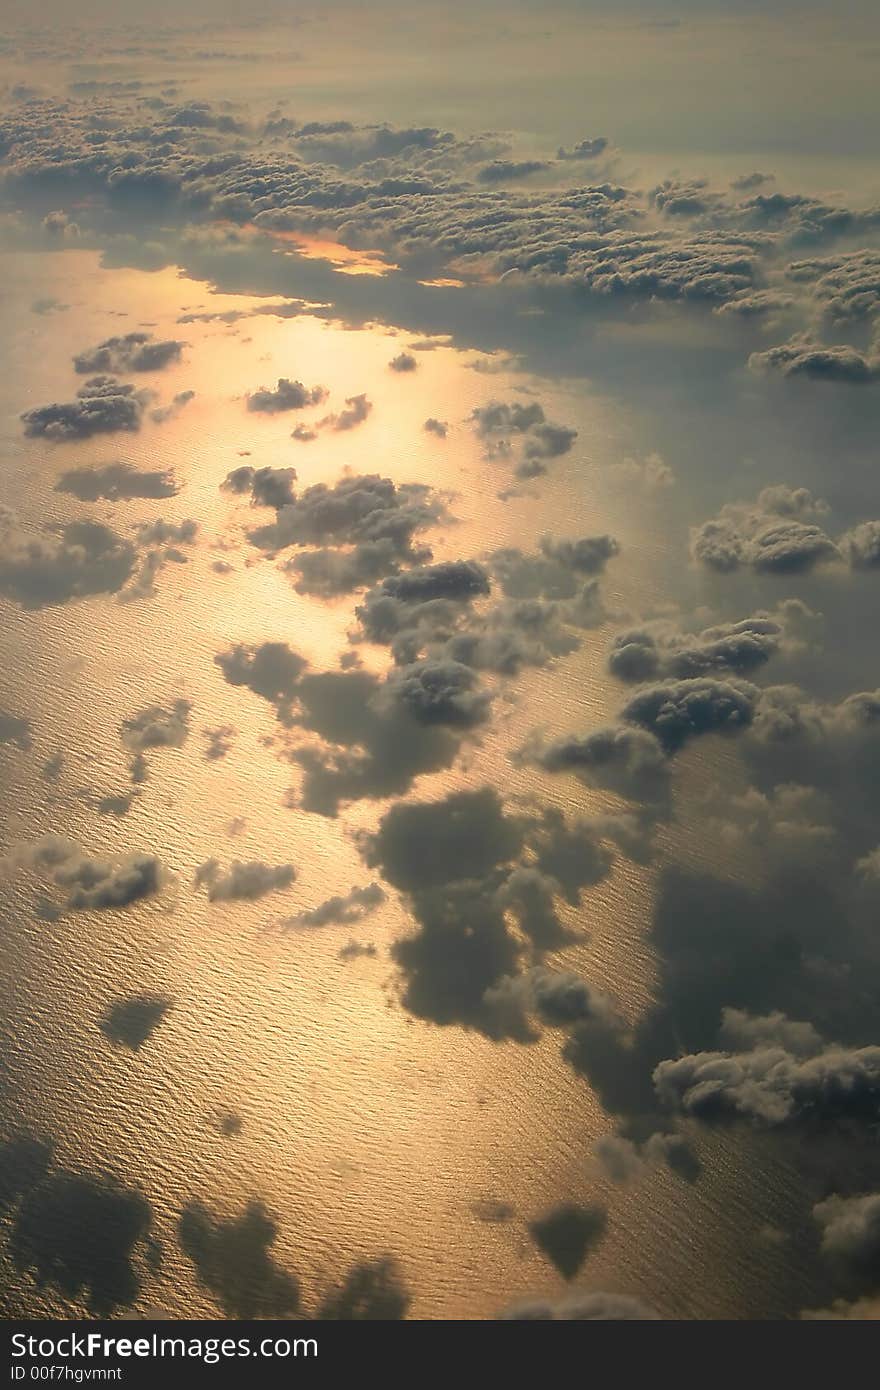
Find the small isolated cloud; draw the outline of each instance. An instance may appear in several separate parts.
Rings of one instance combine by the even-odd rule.
[[[247,396],[247,407],[249,411],[270,414],[300,409],[321,403],[327,397],[327,390],[322,386],[307,388],[299,381],[292,381],[287,378],[279,378],[275,389],[261,388]]]
[[[433,417],[429,417],[424,421],[423,430],[440,438],[446,438],[448,433],[448,423]]]
[[[373,408],[365,393],[363,393],[346,399],[344,408],[341,412],[327,416],[320,423],[331,427],[337,431],[348,431],[358,426],[366,420]]]
[[[397,373],[406,373],[416,371],[418,364],[417,358],[411,353],[402,351],[391,359],[388,365],[391,370]]]
[[[253,505],[281,508],[295,502],[294,484],[297,478],[296,470],[292,467],[276,468],[269,466],[259,468],[243,465],[228,473],[220,487],[225,491],[238,495],[250,495]]]
[[[305,910],[292,917],[285,919],[283,926],[321,927],[329,925],[349,924],[360,921],[378,909],[386,900],[386,895],[378,883],[372,883],[363,887],[353,887],[348,894],[331,897],[312,909]]]
[[[825,345],[796,340],[790,343],[750,354],[749,367],[756,372],[777,372],[788,378],[802,377],[825,382],[865,385],[880,380],[880,357],[866,354],[854,347],[842,345]]]
[[[102,375],[86,381],[73,402],[51,404],[24,412],[21,417],[25,427],[25,434],[32,437],[40,436],[59,442],[91,437],[96,434],[123,431],[132,432],[140,429],[146,397],[131,385],[120,382],[114,377]]]
[[[224,871],[217,860],[211,859],[198,866],[195,878],[196,886],[206,886],[209,901],[257,900],[269,893],[286,889],[294,882],[296,875],[293,865],[289,864],[271,866],[258,861],[235,861]]]
[[[630,1295],[592,1291],[574,1292],[557,1300],[538,1297],[519,1301],[501,1313],[498,1317],[509,1320],[659,1320],[659,1314],[649,1305],[640,1299]]]
[[[195,398],[195,392],[189,389],[175,394],[171,401],[167,405],[154,408],[150,411],[150,418],[156,423],[163,423],[179,414],[181,410]]]
[[[126,335],[112,337],[99,344],[76,355],[73,360],[75,372],[82,375],[105,373],[147,372],[160,370],[172,363],[179,361],[184,343],[177,340],[155,340],[151,334],[144,332],[133,332]]]
[[[132,574],[136,559],[135,546],[110,528],[94,522],[73,522],[56,530],[34,531],[23,526],[14,512],[0,506],[0,590],[26,608],[40,608],[103,593],[114,593],[121,590]]]

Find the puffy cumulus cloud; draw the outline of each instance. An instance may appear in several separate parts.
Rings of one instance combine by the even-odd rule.
[[[258,861],[233,861],[226,870],[222,869],[217,859],[211,859],[198,866],[195,877],[196,886],[206,886],[208,899],[212,902],[241,900],[254,901],[270,893],[288,888],[295,881],[296,873],[292,864],[272,866]]]
[[[270,553],[295,545],[315,547],[316,557],[297,556],[290,564],[299,591],[328,594],[359,586],[401,566],[430,558],[430,551],[415,542],[416,535],[446,516],[442,501],[425,484],[398,484],[377,475],[355,475],[343,478],[335,485],[313,484],[277,510],[275,521],[250,532],[252,542]]]
[[[829,1308],[805,1310],[799,1316],[804,1320],[880,1320],[880,1297],[865,1297],[850,1303],[840,1299],[835,1301]]]
[[[113,1001],[99,1021],[99,1029],[110,1042],[137,1051],[142,1047],[162,1021],[171,1006],[169,999],[153,995],[135,995]]]
[[[201,1202],[191,1201],[182,1212],[177,1226],[181,1249],[193,1264],[200,1283],[212,1294],[227,1317],[239,1319],[264,1318],[286,1318],[299,1312],[300,1292],[297,1280],[275,1262],[271,1252],[278,1230],[277,1223],[261,1202],[251,1202],[240,1215],[227,1219],[215,1218]]]
[[[23,526],[15,513],[6,508],[0,508],[0,590],[26,608],[36,608],[63,603],[93,595],[119,592],[131,576],[136,562],[136,548],[110,528],[94,522],[72,522],[55,531],[34,531]]]
[[[137,331],[121,336],[110,337],[99,344],[76,355],[73,360],[75,372],[82,375],[104,373],[119,374],[131,371],[144,372],[161,370],[170,364],[179,361],[184,343],[178,340],[155,340],[149,332]]]
[[[322,927],[329,925],[351,924],[360,921],[377,910],[386,900],[386,894],[378,883],[372,883],[362,887],[353,887],[348,894],[332,896],[312,909],[305,910],[283,921],[284,926]]]
[[[141,754],[163,747],[181,748],[189,735],[189,723],[192,706],[190,701],[181,698],[176,700],[170,706],[153,705],[144,708],[122,722],[120,726],[120,736],[124,747],[133,754]]]
[[[584,138],[570,148],[558,147],[556,158],[561,161],[570,160],[592,160],[597,158],[608,150],[609,140],[603,136]]]
[[[833,868],[841,856],[842,847],[838,828],[834,822],[834,807],[827,797],[814,787],[789,783],[771,787],[765,792],[753,786],[740,795],[715,794],[720,808],[713,814],[711,805],[707,806],[707,825],[715,835],[720,850],[748,848],[770,867]]]
[[[279,378],[275,389],[262,388],[246,396],[248,411],[270,414],[301,409],[322,403],[327,397],[327,390],[322,386],[307,388],[299,381],[292,381],[287,378]]]
[[[793,1022],[778,1012],[756,1020],[735,1011],[726,1014],[723,1039],[731,1050],[696,1053],[660,1062],[652,1074],[660,1102],[705,1120],[744,1117],[771,1127],[800,1122],[826,1123],[833,1121],[874,1124],[880,1107],[880,1047],[849,1048],[826,1042],[807,1024]]]
[[[424,421],[423,428],[425,432],[435,435],[436,437],[446,439],[448,432],[448,423],[440,420],[434,417],[429,417]]]
[[[411,711],[419,722],[467,728],[488,720],[492,694],[480,687],[477,673],[469,666],[453,660],[428,660],[414,662],[392,670],[386,681],[383,694],[390,705],[397,705]]]
[[[48,833],[34,841],[14,848],[0,864],[6,873],[25,868],[39,874],[48,874],[53,882],[68,893],[64,909],[72,911],[118,909],[159,892],[164,882],[163,868],[155,855],[133,852],[112,860],[88,856],[72,841],[66,837]]]
[[[509,455],[511,448],[506,436],[512,435],[521,439],[521,455],[515,471],[518,476],[526,478],[540,475],[546,468],[546,461],[569,452],[577,436],[578,430],[548,421],[542,406],[536,400],[527,404],[519,402],[506,403],[493,401],[483,406],[475,408],[470,417],[475,431],[486,442],[487,456],[504,458]]]
[[[815,300],[833,325],[837,325],[871,318],[880,311],[880,250],[861,249],[836,256],[796,260],[787,265],[785,273],[788,279],[798,284],[808,284]]]
[[[538,1297],[521,1300],[499,1314],[500,1318],[508,1320],[659,1320],[660,1315],[649,1305],[635,1296],[601,1291],[574,1292],[556,1300]]]
[[[880,1192],[851,1197],[833,1195],[813,1208],[813,1216],[821,1231],[821,1250],[827,1258],[841,1265],[854,1276],[865,1280],[875,1287],[880,1285]]]
[[[567,820],[549,807],[540,813],[508,814],[494,789],[456,793],[436,802],[398,802],[384,815],[375,834],[362,840],[365,860],[404,895],[418,931],[393,943],[390,955],[399,969],[403,1007],[418,1016],[439,1024],[472,1027],[491,1038],[533,1042],[543,1026],[566,1029],[589,1020],[610,1031],[618,1026],[615,1011],[608,997],[572,972],[548,970],[538,963],[543,953],[557,948],[568,939],[556,915],[555,899],[565,897],[577,905],[582,889],[599,881],[608,872],[613,857],[604,842],[609,826]],[[548,863],[559,864],[562,882],[543,871]]]
[[[496,159],[478,169],[476,177],[478,182],[492,185],[518,181],[538,173],[542,173],[552,168],[552,163],[545,160],[526,159],[522,160]]]
[[[656,452],[652,452],[642,459],[628,457],[610,466],[609,473],[615,484],[628,490],[634,486],[649,494],[661,493],[675,485],[676,477],[673,468]]]
[[[517,761],[534,763],[551,773],[570,772],[588,785],[604,788],[631,800],[663,804],[669,797],[669,778],[668,761],[657,739],[643,729],[611,724],[582,736],[568,735],[546,742],[538,736],[531,739],[516,755]]]
[[[418,366],[417,358],[410,352],[402,351],[391,359],[388,365],[391,370],[397,373],[406,373],[415,371]]]
[[[119,382],[115,377],[100,375],[86,381],[73,402],[51,404],[26,411],[21,417],[27,436],[42,436],[58,442],[86,438],[99,433],[110,433],[120,431],[137,431],[140,427],[147,397],[129,384]]]
[[[367,419],[373,408],[365,393],[363,393],[346,399],[344,409],[339,412],[330,415],[321,420],[320,425],[330,427],[336,431],[347,431],[357,427]]]
[[[855,347],[837,344],[827,345],[798,339],[788,343],[775,346],[767,350],[751,353],[748,367],[757,372],[778,372],[788,378],[804,377],[820,381],[861,385],[869,384],[880,379],[880,357],[865,354]]]
[[[182,409],[194,399],[196,394],[194,390],[188,389],[183,391],[176,393],[168,404],[151,409],[150,414],[151,420],[156,423],[163,423],[179,414]]]
[[[871,570],[880,568],[880,520],[870,520],[859,524],[839,538],[838,547],[852,568],[858,570]]]
[[[186,519],[179,523],[170,523],[160,518],[150,522],[138,523],[134,529],[138,543],[143,546],[192,544],[199,531],[198,523],[193,519]]]
[[[287,756],[303,770],[302,807],[313,812],[335,817],[342,802],[401,794],[419,774],[452,765],[467,727],[482,716],[488,704],[472,685],[466,689],[454,673],[441,673],[429,663],[409,669],[397,668],[384,680],[363,670],[311,672],[303,660],[283,644],[264,644],[260,647],[237,646],[214,658],[231,684],[247,686],[272,704],[281,723],[289,730],[302,730],[315,738],[288,750]]]
[[[666,682],[640,689],[621,710],[620,717],[624,722],[636,724],[653,734],[667,753],[678,751],[691,737],[713,732],[738,733],[752,724],[760,694],[752,685],[699,677]]]
[[[760,573],[787,575],[806,572],[821,564],[840,561],[842,555],[837,545],[812,518],[828,511],[827,505],[803,488],[793,489],[780,485],[763,489],[754,504],[726,504],[717,516],[694,529],[691,534],[691,555],[697,563],[722,574],[748,567]]]
[[[575,542],[545,541],[545,554],[540,557],[525,556],[518,551],[499,552],[489,560],[505,584],[522,594],[553,592],[569,598],[506,597],[490,606],[474,606],[491,592],[488,570],[477,562],[462,560],[415,568],[401,575],[387,576],[380,585],[368,592],[356,610],[361,629],[352,637],[389,645],[396,663],[401,665],[422,660],[451,661],[478,671],[489,671],[511,677],[524,666],[539,666],[576,649],[581,640],[576,630],[596,626],[604,615],[597,579],[583,580],[583,574],[601,567],[614,544],[604,537]]]
[[[494,552],[488,557],[490,566],[505,595],[515,598],[568,599],[577,595],[579,577],[595,576],[603,572],[609,560],[618,554],[620,548],[616,540],[606,534],[572,540],[558,540],[550,536],[540,537],[538,554],[530,555],[512,547]]]
[[[250,495],[252,504],[278,508],[294,503],[295,499],[294,485],[297,475],[295,468],[276,468],[269,466],[258,468],[248,465],[243,465],[228,473],[221,486],[223,490],[239,495]]]
[[[782,649],[785,633],[783,624],[768,615],[759,615],[742,621],[723,624],[695,633],[682,633],[671,622],[659,621],[616,634],[611,645],[608,662],[610,671],[621,680],[635,682],[661,677],[691,678],[728,673],[744,675],[759,669]]]
[[[503,977],[485,991],[483,1005],[500,1035],[527,1039],[532,1033],[530,1019],[551,1027],[564,1028],[590,1019],[612,1027],[617,1025],[616,1009],[608,997],[577,975],[566,971],[555,971],[539,966],[516,975]],[[505,886],[509,886],[518,871],[514,871]]]
[[[127,463],[115,462],[106,465],[74,469],[63,473],[56,484],[56,491],[68,493],[85,502],[95,502],[101,500],[117,501],[139,498],[162,499],[176,495],[180,488],[169,470],[140,470]]]
[[[692,1148],[681,1135],[658,1131],[651,1134],[641,1143],[624,1136],[615,1134],[603,1136],[597,1143],[594,1150],[595,1156],[606,1175],[617,1184],[640,1179],[653,1167],[664,1166],[686,1181],[694,1182],[700,1174],[700,1163]]]
[[[568,1203],[554,1208],[545,1215],[530,1223],[529,1230],[536,1245],[566,1280],[570,1281],[579,1271],[588,1255],[601,1241],[607,1225],[607,1214],[605,1208],[596,1203],[585,1206]]]

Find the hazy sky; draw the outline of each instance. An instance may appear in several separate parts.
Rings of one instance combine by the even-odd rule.
[[[720,1318],[877,1317],[880,1274],[878,952],[880,731],[878,417],[880,413],[880,22],[874,5],[786,4],[267,6],[251,17],[207,0],[182,6],[27,5],[0,44],[0,257],[3,263],[0,761],[0,906],[6,931],[0,990],[9,1018],[0,1099],[1,1308],[10,1316]]]

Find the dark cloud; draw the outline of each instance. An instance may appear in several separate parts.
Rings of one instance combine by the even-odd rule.
[[[74,854],[54,870],[54,881],[68,890],[67,906],[68,910],[87,910],[92,911],[124,908],[137,901],[156,894],[162,886],[162,867],[155,855],[133,852],[114,862]]]
[[[180,698],[167,707],[156,705],[146,707],[123,721],[120,726],[120,735],[123,746],[131,752],[137,754],[164,747],[181,748],[189,735],[189,720],[192,707],[191,702]]]
[[[289,1317],[299,1312],[300,1296],[298,1281],[275,1263],[270,1250],[277,1237],[277,1224],[261,1203],[253,1201],[240,1216],[226,1220],[212,1216],[202,1203],[193,1200],[183,1211],[177,1226],[181,1248],[192,1262],[200,1281],[214,1297],[227,1317],[240,1319]]]
[[[389,368],[398,373],[408,373],[416,370],[418,366],[418,362],[416,358],[412,353],[402,351],[389,361]]]
[[[21,416],[27,436],[40,436],[59,441],[87,438],[95,434],[122,431],[135,431],[140,428],[145,400],[142,393],[138,393],[133,386],[119,382],[114,377],[97,376],[85,382],[75,401],[38,407],[25,412]]]
[[[280,508],[295,502],[294,485],[297,475],[295,468],[276,468],[269,466],[259,468],[243,465],[229,473],[221,486],[224,490],[240,495],[249,494],[254,505],[259,505]]]
[[[322,927],[328,925],[349,924],[360,921],[378,909],[386,901],[386,894],[376,882],[362,887],[353,887],[348,894],[333,896],[312,909],[305,910],[284,921],[283,925],[288,926]]]
[[[61,475],[56,485],[56,490],[74,495],[81,501],[92,502],[102,500],[116,501],[137,498],[161,499],[173,496],[180,490],[169,470],[158,471],[139,470],[126,463],[117,462],[95,467],[70,470]]]
[[[572,160],[589,160],[594,159],[603,154],[607,149],[610,141],[605,137],[595,137],[591,138],[585,138],[569,149],[561,147],[557,150],[557,159],[561,161]]]
[[[247,396],[247,407],[249,411],[264,413],[277,413],[319,404],[326,399],[327,391],[322,385],[307,389],[301,382],[279,377],[276,389],[261,388]]]
[[[682,633],[670,622],[656,622],[615,635],[609,654],[609,670],[619,679],[629,682],[644,681],[659,677],[690,678],[729,673],[743,675],[755,672],[781,650],[784,638],[784,625],[767,615],[719,625],[696,633]]]
[[[504,436],[513,435],[521,440],[521,457],[516,469],[518,477],[534,477],[545,471],[545,461],[568,453],[577,437],[577,430],[547,420],[542,406],[536,400],[526,404],[519,402],[506,403],[494,401],[484,406],[475,408],[470,417],[477,434],[486,441],[488,457],[508,457],[512,448]]]
[[[722,573],[749,567],[760,573],[786,575],[806,572],[821,564],[840,560],[840,551],[832,540],[811,517],[828,511],[827,505],[816,499],[806,490],[776,486],[763,489],[754,504],[726,504],[717,516],[691,532],[691,554],[699,564]]]
[[[152,334],[140,331],[109,338],[95,347],[77,354],[73,359],[75,372],[82,375],[104,373],[119,374],[131,371],[140,372],[160,370],[172,363],[179,361],[184,343],[177,340],[154,340]]]
[[[539,739],[528,743],[517,755],[519,759],[536,763],[551,773],[571,772],[587,784],[605,788],[634,801],[665,803],[669,794],[669,776],[667,760],[656,737],[643,729],[613,725],[582,736],[570,735],[545,743]]]
[[[545,171],[553,166],[547,160],[521,160],[517,161],[497,159],[479,169],[477,175],[478,181],[485,184],[501,184],[519,180]]]
[[[120,591],[133,572],[136,556],[135,547],[107,526],[91,522],[72,522],[55,531],[33,531],[24,528],[13,511],[0,508],[0,590],[26,608],[39,608],[103,593],[114,593]]]
[[[446,438],[448,431],[448,423],[433,417],[429,417],[424,421],[423,429],[427,432],[435,435],[440,438]]]
[[[292,864],[268,865],[258,861],[233,861],[226,870],[222,869],[218,860],[211,859],[199,865],[196,871],[195,882],[197,886],[206,885],[208,900],[212,902],[241,900],[254,901],[270,893],[288,888],[295,881],[296,873]]]
[[[830,1260],[858,1278],[866,1281],[875,1289],[880,1283],[880,1192],[852,1197],[831,1196],[814,1207],[813,1216],[821,1231],[821,1252]]]
[[[880,358],[866,355],[853,346],[825,345],[796,340],[791,343],[752,353],[749,358],[749,365],[753,371],[777,371],[787,378],[804,377],[822,381],[864,385],[880,379]]]
[[[364,393],[346,399],[344,410],[324,418],[320,423],[324,425],[328,425],[337,431],[347,431],[356,427],[365,421],[372,410],[372,404]]]

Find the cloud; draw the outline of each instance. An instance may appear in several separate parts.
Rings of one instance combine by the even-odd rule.
[[[544,472],[546,460],[561,456],[569,452],[578,434],[577,430],[547,420],[542,406],[536,400],[526,404],[519,402],[506,403],[493,401],[472,411],[470,418],[478,435],[487,442],[488,457],[507,457],[512,447],[504,436],[511,434],[521,439],[521,457],[516,469],[517,476],[526,478],[537,476]]]
[[[133,386],[119,382],[115,377],[101,375],[86,381],[73,402],[38,407],[22,413],[26,436],[45,437],[58,442],[91,437],[95,434],[122,431],[136,431],[140,428],[145,399]]]
[[[158,705],[145,707],[132,716],[123,720],[120,726],[120,735],[124,748],[135,754],[141,754],[157,748],[181,748],[189,735],[189,721],[192,703],[180,697],[167,707]]]
[[[629,682],[638,682],[660,677],[692,678],[727,673],[745,675],[757,671],[782,649],[785,633],[782,623],[767,615],[723,624],[695,633],[682,633],[670,622],[660,621],[615,634],[609,654],[609,670],[619,679]]]
[[[398,373],[408,373],[416,370],[418,366],[418,362],[416,358],[412,353],[402,351],[389,361],[389,368]]]
[[[497,159],[479,169],[477,176],[479,182],[487,184],[497,184],[516,181],[547,170],[553,166],[548,161],[540,160],[522,160],[516,161],[501,159]]]
[[[522,761],[535,763],[551,773],[570,772],[588,785],[603,787],[631,800],[664,803],[669,796],[669,777],[667,761],[656,737],[642,729],[613,725],[582,736],[568,735],[545,743],[539,737],[527,743],[516,757]]]
[[[273,507],[277,509],[295,502],[294,484],[297,477],[295,468],[276,468],[269,466],[259,468],[243,465],[228,473],[221,486],[223,490],[239,495],[249,494],[254,505]]]
[[[254,901],[270,893],[288,888],[295,881],[296,873],[292,863],[273,866],[257,861],[234,861],[224,872],[217,859],[210,859],[198,866],[195,877],[196,886],[207,886],[208,900],[212,902],[237,900]]]
[[[854,1275],[866,1279],[875,1288],[880,1282],[880,1192],[852,1197],[831,1196],[813,1207],[813,1215],[821,1231],[821,1250],[827,1258],[841,1265]]]
[[[179,361],[184,343],[177,340],[156,341],[150,333],[140,331],[107,339],[95,347],[81,352],[74,357],[74,370],[81,375],[104,373],[119,374],[131,371],[140,372],[161,370],[170,364]]]
[[[127,463],[117,462],[101,466],[79,468],[63,473],[56,484],[56,491],[70,493],[86,503],[104,500],[116,501],[137,498],[161,499],[177,495],[179,488],[171,472],[167,470],[140,470]]]
[[[69,910],[102,910],[123,908],[146,897],[155,895],[161,888],[163,879],[161,862],[154,855],[134,852],[125,856],[116,862],[82,856],[72,858],[55,869],[54,876],[56,882],[69,890],[67,904]]]
[[[777,371],[787,378],[805,377],[820,381],[864,385],[880,379],[880,358],[866,355],[854,347],[841,345],[825,345],[796,340],[791,343],[752,353],[749,358],[749,366],[754,371]]]
[[[372,410],[372,404],[364,393],[346,399],[344,409],[340,412],[327,416],[321,421],[321,425],[328,425],[336,431],[347,431],[356,427],[365,421]]]
[[[749,1050],[706,1052],[663,1061],[654,1070],[654,1082],[659,1100],[688,1114],[710,1120],[741,1116],[772,1127],[800,1121],[842,1120],[870,1122],[880,1091],[880,1047],[849,1048],[817,1042],[805,1025],[792,1025],[778,1011],[748,1036],[748,1020],[734,1019],[734,1033],[726,1036],[740,1048],[750,1041],[754,1044]]]
[[[206,761],[212,762],[220,760],[228,754],[232,746],[236,733],[235,727],[224,725],[213,728],[206,728],[202,731],[207,743],[204,755]]]
[[[136,556],[135,547],[110,528],[94,522],[72,522],[52,531],[35,532],[24,528],[13,511],[0,507],[0,590],[26,608],[34,609],[67,602],[97,594],[119,592],[133,572]]]
[[[312,909],[305,910],[284,921],[283,926],[322,927],[328,925],[350,924],[362,920],[380,907],[386,900],[386,895],[378,883],[372,883],[363,887],[353,887],[347,895],[331,897]]]
[[[262,388],[246,396],[248,411],[272,414],[292,410],[298,410],[310,406],[319,404],[326,399],[327,391],[322,385],[307,389],[300,381],[292,381],[287,378],[279,378],[275,389]]]
[[[732,572],[747,566],[759,573],[786,575],[806,572],[821,564],[840,561],[840,551],[828,535],[813,521],[804,519],[827,511],[827,504],[814,498],[806,489],[776,486],[763,489],[754,504],[726,504],[717,517],[702,524],[691,532],[691,554],[699,564],[722,573]]]
[[[424,421],[423,430],[440,438],[446,438],[448,433],[448,423],[433,417],[429,417]]]
[[[663,1165],[688,1182],[695,1182],[700,1173],[700,1162],[683,1136],[656,1131],[640,1143],[621,1135],[613,1134],[603,1136],[596,1144],[594,1153],[605,1174],[615,1183],[625,1183],[642,1178],[652,1167]]]
[[[504,1319],[513,1320],[659,1320],[659,1314],[639,1298],[625,1294],[586,1291],[573,1293],[555,1301],[539,1297],[522,1300],[512,1305],[498,1316]]]
[[[170,402],[164,406],[153,408],[150,412],[150,418],[156,423],[163,423],[179,414],[181,410],[195,398],[195,391],[188,389],[175,394]]]

